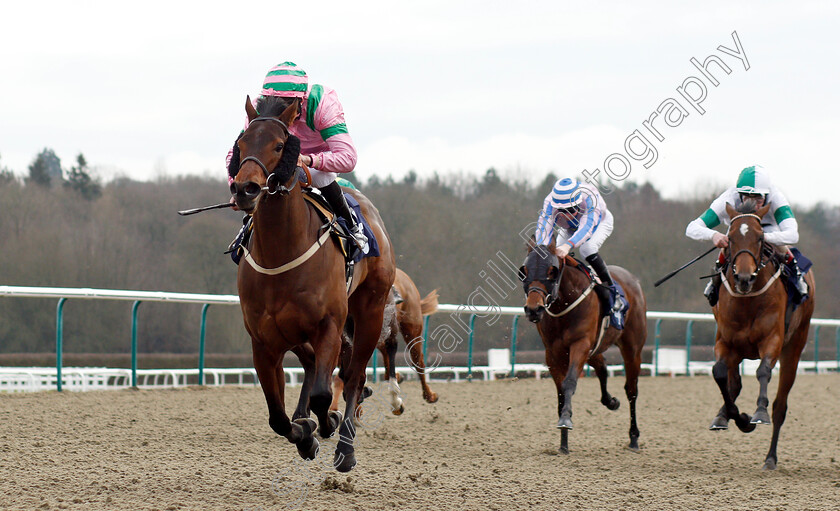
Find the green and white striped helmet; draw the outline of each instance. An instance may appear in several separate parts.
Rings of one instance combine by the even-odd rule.
[[[771,183],[766,169],[760,165],[754,165],[743,169],[739,175],[737,180],[736,187],[738,193],[747,194],[760,194],[765,195],[770,192]]]

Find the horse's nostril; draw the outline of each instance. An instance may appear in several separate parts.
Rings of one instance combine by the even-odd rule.
[[[245,190],[244,190],[247,195],[257,195],[260,191],[260,187],[257,183],[251,182],[250,182],[245,186]]]

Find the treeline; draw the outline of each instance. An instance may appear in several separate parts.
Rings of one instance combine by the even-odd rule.
[[[0,172],[0,237],[3,241],[0,269],[1,285],[102,288],[220,294],[236,294],[236,267],[223,252],[241,224],[241,212],[213,211],[187,217],[177,216],[177,210],[221,202],[228,197],[224,180],[192,177],[162,178],[150,183],[119,179],[103,184],[90,177],[80,154],[75,166],[48,181],[19,180]],[[550,175],[538,185],[502,180],[492,168],[482,176],[437,176],[421,181],[413,172],[403,180],[372,179],[356,185],[375,203],[385,221],[397,254],[398,265],[414,279],[423,295],[437,287],[443,303],[473,303],[521,307],[524,292],[505,260],[519,267],[525,254],[521,232],[527,233],[556,177]],[[677,201],[663,199],[651,185],[627,184],[605,197],[615,217],[615,230],[601,251],[607,263],[627,267],[641,279],[650,310],[709,312],[698,276],[710,272],[712,255],[657,289],[652,282],[702,252],[707,247],[684,237],[685,225],[707,207],[713,196]],[[840,208],[817,204],[807,209],[795,208],[801,235],[800,250],[814,261],[819,289],[816,317],[840,317],[840,305],[835,298],[840,290]],[[130,302],[70,299],[64,307],[65,351],[82,353],[128,352],[131,335]],[[51,352],[55,347],[56,300],[0,297],[0,353]],[[195,353],[198,345],[201,305],[141,303],[138,318],[138,346],[142,353]],[[251,349],[237,306],[212,306],[208,312],[207,351],[215,353],[246,353]],[[503,318],[491,326],[489,317],[476,321],[476,350],[508,345],[510,320]],[[519,348],[539,349],[541,345],[534,328],[523,323],[519,329]],[[685,325],[669,326],[677,336]],[[72,175],[77,185],[64,185]],[[441,315],[432,322],[446,321]]]

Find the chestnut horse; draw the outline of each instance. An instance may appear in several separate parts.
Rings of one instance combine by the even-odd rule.
[[[742,432],[751,432],[757,424],[771,424],[767,408],[769,402],[767,391],[773,368],[780,361],[780,378],[772,413],[773,432],[770,448],[765,459],[764,469],[773,470],[777,464],[777,446],[780,429],[785,420],[788,396],[794,382],[800,357],[806,343],[814,304],[815,285],[812,270],[805,275],[809,290],[809,297],[794,310],[785,329],[787,293],[780,277],[782,265],[778,249],[765,243],[761,219],[769,210],[769,205],[756,210],[754,201],[746,201],[737,210],[727,203],[726,209],[731,219],[728,235],[729,245],[725,250],[731,263],[725,274],[719,300],[713,309],[717,327],[713,376],[722,393],[724,404],[709,429],[727,430],[729,419],[733,419]],[[739,411],[735,401],[741,390],[739,365],[744,358],[760,360],[756,375],[760,386],[756,412],[751,417]]]
[[[535,246],[533,240],[528,244],[528,254],[519,274],[526,293],[525,311],[528,319],[536,324],[546,350],[546,363],[557,387],[559,420],[557,426],[561,431],[560,453],[568,454],[568,431],[572,429],[572,397],[586,362],[594,369],[600,383],[601,403],[611,410],[619,409],[620,401],[607,392],[607,368],[603,353],[613,344],[619,347],[624,363],[626,379],[625,388],[630,410],[629,449],[638,451],[639,430],[636,419],[636,405],[642,350],[647,335],[646,314],[646,301],[638,280],[628,270],[615,266],[609,266],[610,275],[623,287],[629,305],[623,330],[607,327],[608,321],[598,297],[594,291],[596,284],[577,260],[567,256],[562,261],[555,255],[553,239],[548,245]]]
[[[345,473],[356,465],[353,444],[355,429],[351,418],[365,383],[365,368],[379,338],[385,305],[395,276],[395,259],[388,235],[376,208],[360,193],[353,192],[378,241],[381,256],[362,259],[355,267],[356,278],[348,296],[345,279],[345,259],[338,243],[329,241],[329,229],[304,197],[296,168],[300,141],[289,133],[288,126],[298,116],[297,101],[286,107],[282,102],[267,98],[258,115],[250,100],[246,101],[246,110],[250,124],[237,142],[240,160],[231,188],[237,207],[253,216],[253,233],[238,271],[238,288],[245,327],[252,339],[253,361],[267,402],[271,429],[295,444],[302,458],[313,459],[320,445],[314,435],[317,423],[308,417],[310,409],[317,416],[320,436],[328,439],[338,428],[339,440],[335,453],[334,467]],[[328,412],[331,401],[331,376],[337,364],[341,348],[341,334],[348,312],[355,320],[354,344],[341,369],[345,382],[344,396],[347,406],[344,418],[336,412]],[[291,421],[285,412],[283,358],[289,349],[297,354],[306,370],[299,403]]]
[[[422,346],[423,316],[434,314],[438,309],[438,295],[436,289],[429,293],[421,300],[419,291],[410,277],[397,267],[394,286],[403,300],[399,305],[391,298],[386,305],[382,329],[377,347],[382,354],[385,368],[385,379],[388,383],[393,415],[401,415],[405,410],[400,394],[400,378],[395,371],[398,347],[397,335],[401,333],[405,342],[411,365],[418,374],[424,400],[434,404],[438,399],[438,395],[430,389],[425,377],[425,367]],[[338,394],[343,386],[341,379],[335,376],[334,383],[333,403],[329,409],[338,410]]]

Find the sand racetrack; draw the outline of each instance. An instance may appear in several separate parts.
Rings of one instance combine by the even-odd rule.
[[[620,409],[612,413],[600,404],[596,378],[583,378],[575,398],[575,428],[570,434],[571,455],[558,455],[559,437],[553,382],[532,380],[434,384],[442,399],[435,405],[423,403],[416,380],[402,384],[407,410],[403,417],[390,416],[385,401],[368,402],[367,427],[360,428],[357,440],[358,465],[349,475],[322,468],[331,462],[332,451],[308,464],[300,461],[293,446],[270,430],[262,394],[258,388],[193,388],[174,390],[0,395],[0,509],[234,509],[238,510],[329,509],[597,509],[650,510],[706,509],[749,510],[840,509],[840,374],[798,376],[779,446],[779,469],[771,473],[760,469],[770,441],[770,426],[745,435],[732,425],[728,432],[711,432],[706,428],[722,403],[713,380],[707,377],[641,378],[639,406],[640,454],[627,450],[628,410],[621,376],[611,379],[610,391],[623,401]],[[749,376],[738,404],[748,413],[753,413],[758,384]],[[296,398],[298,389],[290,389],[286,398]],[[773,376],[771,402],[778,380]]]

